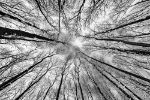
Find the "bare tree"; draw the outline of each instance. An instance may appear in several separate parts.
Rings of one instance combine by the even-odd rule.
[[[150,96],[150,69],[149,67],[150,63],[149,59],[150,55],[150,36],[150,1],[148,0],[1,0],[0,3],[0,100],[149,100]]]

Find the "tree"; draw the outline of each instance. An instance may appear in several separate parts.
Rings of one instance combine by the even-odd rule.
[[[150,70],[149,66],[150,46],[150,32],[149,26],[150,22],[150,0],[2,0],[0,3],[0,100],[149,100],[150,96]]]

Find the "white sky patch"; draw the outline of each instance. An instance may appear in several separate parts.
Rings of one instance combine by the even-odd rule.
[[[81,35],[85,36],[89,34],[90,33],[90,29],[87,27],[82,26],[80,34]]]
[[[134,6],[130,7],[126,12],[127,13],[122,16],[125,17],[131,13],[133,12],[131,12],[134,7]]]
[[[32,7],[32,5],[26,0],[21,0],[22,2],[26,7],[31,9]]]
[[[82,48],[83,44],[82,40],[79,38],[77,38],[73,40],[72,45],[77,47]]]
[[[112,64],[113,59],[113,55],[109,55],[109,57],[107,54],[105,57],[104,55],[104,60],[108,62],[110,64]]]
[[[104,10],[106,11],[101,14],[98,15],[100,16],[96,19],[95,20],[96,23],[102,23],[104,21],[109,19],[109,15],[112,11],[112,9],[114,7],[110,7],[112,8],[107,9]]]

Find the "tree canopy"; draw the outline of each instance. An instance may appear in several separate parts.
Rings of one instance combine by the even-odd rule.
[[[150,0],[0,0],[0,100],[149,100],[150,96],[150,27]]]

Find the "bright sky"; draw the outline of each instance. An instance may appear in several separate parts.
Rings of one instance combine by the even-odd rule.
[[[72,45],[76,47],[82,48],[83,44],[82,40],[80,39],[82,38],[76,38],[72,41]]]
[[[91,29],[92,30],[95,30],[96,28],[96,26],[98,26],[105,21],[111,22],[111,19],[109,15],[111,12],[113,8],[114,7],[110,7],[105,9],[106,11],[105,15],[104,13],[98,15],[97,18],[93,19],[93,22],[87,27],[86,27],[83,25],[84,21],[83,21],[80,22],[81,26],[77,27],[82,29],[79,31],[80,35],[87,35],[92,33]],[[13,54],[17,54],[19,51],[17,47],[16,46],[20,47],[22,51],[20,52],[24,53],[31,50],[32,48],[33,50],[36,46],[30,42],[21,41],[20,44],[16,45],[8,45],[0,44],[1,49],[2,48],[6,48],[6,49],[14,51]],[[113,55],[109,54],[106,51],[105,55],[103,52],[97,50],[96,52],[93,52],[93,55],[87,54],[90,56],[102,57],[107,63],[111,63],[112,65]],[[65,48],[63,44],[63,46],[65,49],[63,52],[62,50],[62,55],[58,53],[59,54],[54,57],[57,58],[61,61],[64,61],[65,63],[65,60],[69,54],[73,56],[74,56],[75,53],[73,53],[75,48],[70,49],[70,47],[68,51],[67,47]],[[71,37],[74,38],[70,41],[73,47],[78,47],[76,48],[82,49],[85,43],[87,43],[87,41],[84,41],[83,38],[79,37]],[[42,48],[38,48],[33,55],[29,55],[31,56],[35,56],[35,57],[42,52],[42,54],[47,54],[53,47],[53,49],[55,48],[54,46],[50,48],[48,45],[46,48],[46,46],[39,43],[38,46]],[[67,38],[69,37],[69,35],[67,36],[66,34],[70,34],[64,24],[65,23],[61,23],[61,31],[64,38]],[[39,23],[39,27],[43,29],[48,29],[49,27],[50,26],[46,24],[46,21],[42,21],[36,22]],[[54,15],[49,18],[51,21],[51,17],[53,19],[54,23],[52,23],[52,24],[57,26],[59,17],[55,15]],[[120,98],[120,97],[119,93],[114,89],[116,88],[110,88],[110,90],[115,97]],[[26,0],[21,0],[26,7],[30,9],[34,7]],[[53,74],[53,76],[50,74],[55,73],[56,70],[54,70],[52,71],[45,76],[48,77],[52,77],[51,80],[55,77]],[[125,15],[131,14],[130,13],[131,11],[133,7],[132,7],[128,9]],[[141,0],[136,0],[131,4],[133,5]],[[63,47],[61,46],[60,47],[56,47],[56,51],[61,48]],[[145,75],[146,77],[146,74],[139,70],[143,76]],[[85,6],[84,6],[85,8],[88,7],[88,0]],[[70,17],[72,13],[69,13],[72,11],[69,11],[68,16]],[[56,84],[53,86],[57,88],[57,86],[60,84]],[[120,18],[124,16],[124,14],[123,13],[120,17]],[[58,67],[61,67],[63,65],[58,65]],[[85,17],[84,13],[83,15],[83,19]],[[43,34],[43,33],[38,32],[40,33],[38,34]],[[35,34],[37,34],[39,33],[35,32]],[[74,67],[72,64],[70,68],[73,66]],[[62,18],[61,16],[61,20],[62,22]],[[68,26],[70,24],[69,22]],[[4,24],[3,26],[5,26]],[[13,27],[15,27],[14,25]],[[66,37],[64,36],[66,35]],[[41,47],[43,46],[43,48]],[[118,100],[120,100],[119,98]],[[66,52],[68,53],[65,53]],[[83,72],[82,73],[83,75]],[[147,76],[148,78],[148,75]]]

